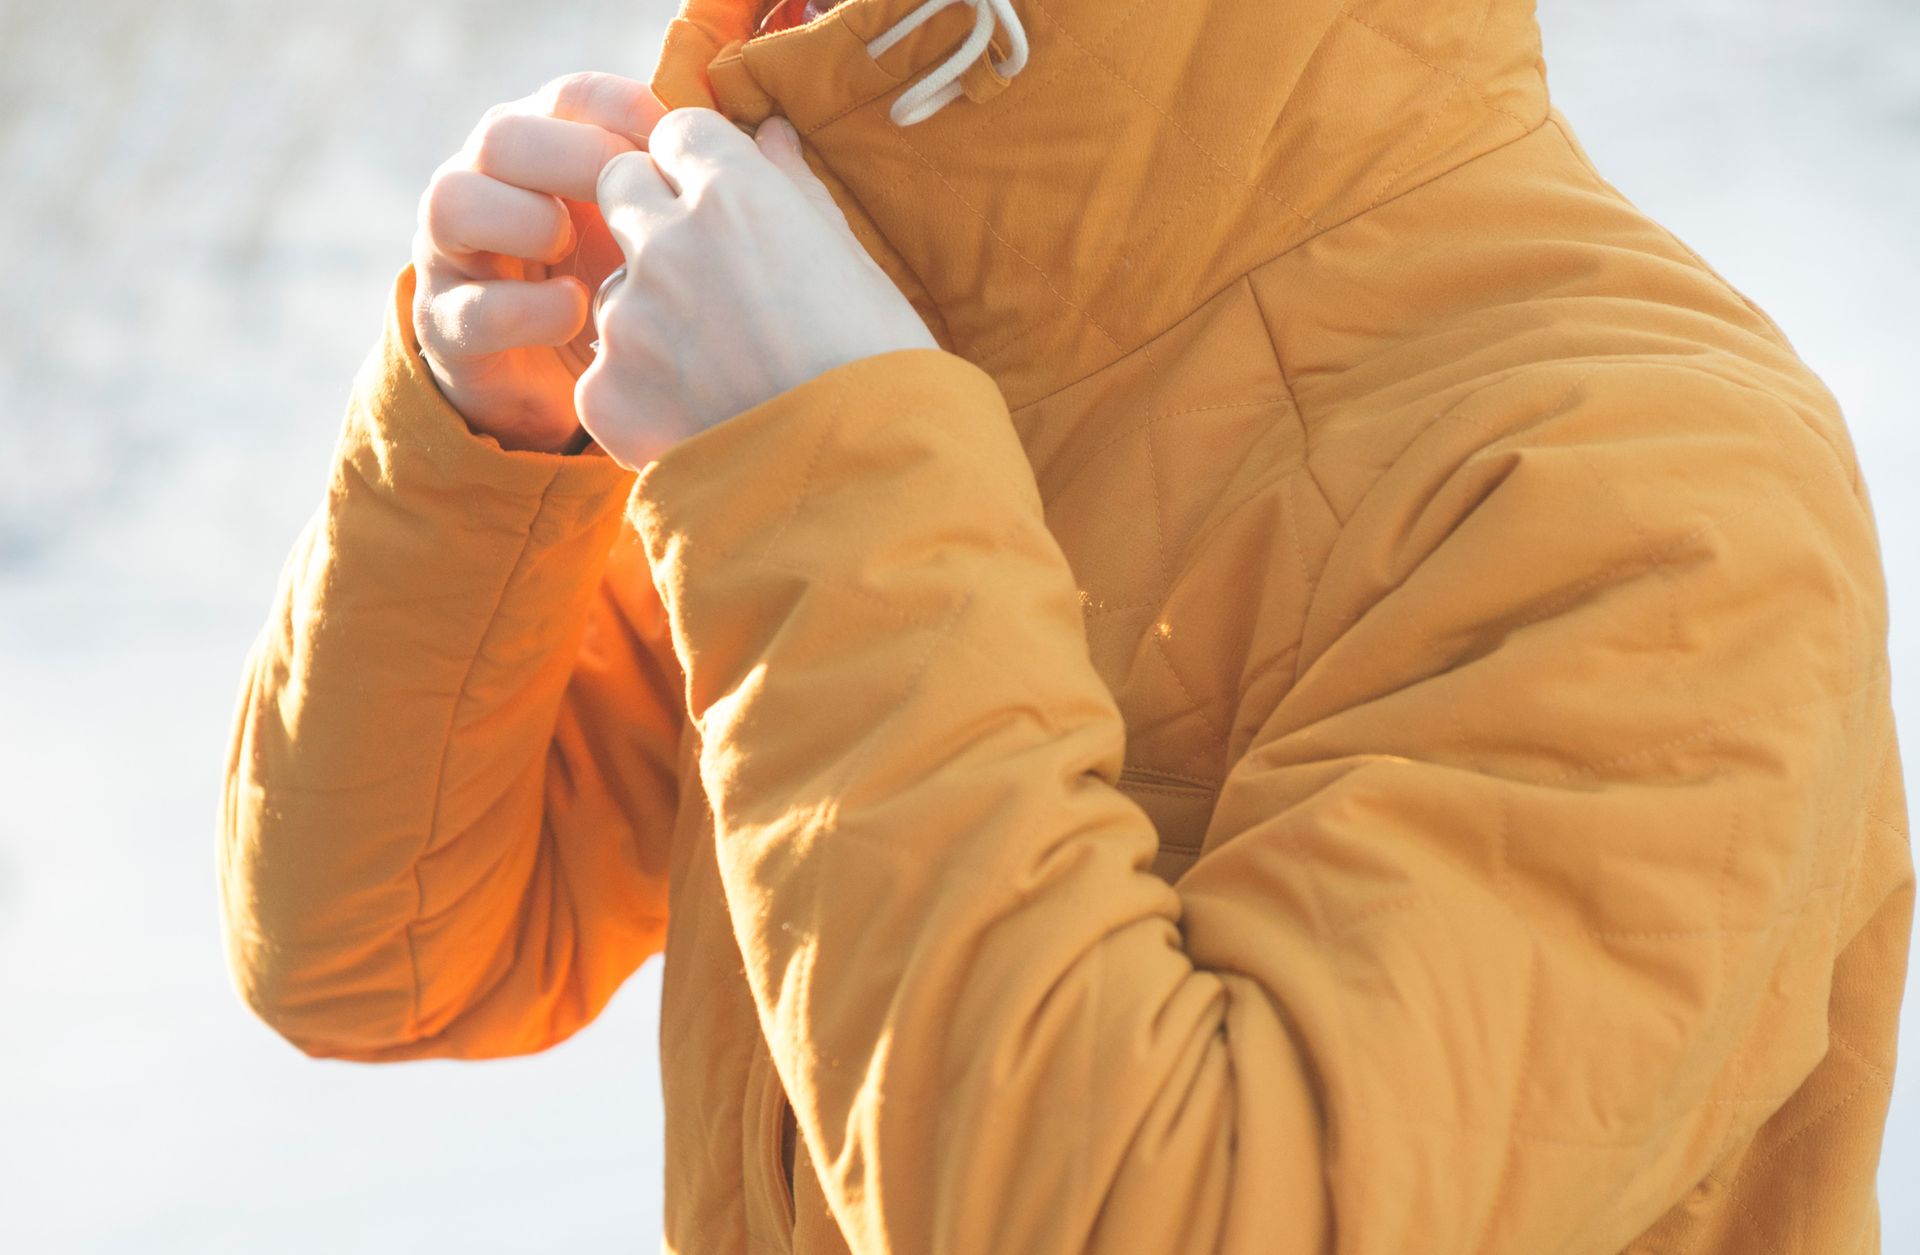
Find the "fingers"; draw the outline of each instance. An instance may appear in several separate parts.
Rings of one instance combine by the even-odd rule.
[[[708,108],[688,107],[669,111],[655,125],[648,139],[648,150],[664,178],[683,195],[691,195],[729,166],[758,163],[762,157],[753,140],[722,114]]]
[[[526,262],[577,269],[568,259],[579,250],[604,252],[609,245],[596,219],[584,229],[575,225],[576,213],[592,217],[601,172],[614,159],[638,153],[666,109],[646,84],[619,76],[587,72],[557,78],[529,97],[489,109],[460,151],[437,171],[421,203],[413,254],[419,276],[414,322],[422,346],[437,362],[469,361],[468,373],[488,373],[487,359],[512,350],[567,345],[586,325],[591,293],[579,277],[531,278]],[[654,176],[662,197],[672,195]]]
[[[435,179],[422,203],[422,226],[434,251],[452,256],[486,252],[550,263],[562,261],[575,247],[576,239],[570,215],[556,197],[513,186],[473,170],[451,169]]]
[[[602,168],[614,157],[635,151],[635,144],[598,125],[529,113],[499,112],[484,120],[469,142],[471,168],[508,184],[533,191],[590,201]]]
[[[812,196],[811,185],[819,183],[806,164],[800,149],[797,133],[788,121],[774,114],[761,123],[754,133],[753,141],[760,152],[803,191]]]
[[[643,146],[655,123],[667,110],[646,85],[634,80],[602,73],[584,72],[556,78],[534,95],[489,109],[463,146],[464,166],[523,189],[591,202],[599,172],[611,158]]]
[[[432,292],[421,318],[416,319],[422,346],[440,361],[451,362],[483,357],[519,348],[563,345],[579,334],[587,318],[589,295],[578,277],[567,276],[538,282],[506,279],[457,282]]]
[[[578,72],[551,81],[534,98],[542,112],[556,118],[598,126],[623,137],[637,146],[644,145],[658,121],[669,111],[654,95],[648,86],[636,80],[598,72]]]
[[[752,139],[723,115],[711,109],[688,107],[669,111],[653,128],[646,152],[621,155],[604,166],[596,187],[596,200],[609,229],[632,262],[643,237],[695,203],[714,180],[728,170],[764,169],[766,161]]]
[[[645,234],[669,220],[675,209],[676,188],[669,184],[653,156],[646,152],[635,152],[620,156],[607,164],[601,173],[596,189],[596,198],[609,231],[620,245],[628,261],[633,262]]]

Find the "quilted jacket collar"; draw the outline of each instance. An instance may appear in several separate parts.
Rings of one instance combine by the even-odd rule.
[[[902,129],[887,116],[892,97],[949,53],[972,23],[972,7],[954,4],[875,59],[865,45],[918,5],[919,0],[847,0],[807,25],[755,35],[760,0],[684,0],[663,44],[652,87],[668,106],[711,106],[745,127],[782,112],[802,131],[812,160],[869,250],[918,307],[944,345],[989,371],[1017,409],[1132,352],[1258,264],[1539,125],[1548,106],[1532,0],[1014,0],[1032,48],[1026,68],[1007,81],[988,62],[1005,54],[1003,34],[962,80],[968,94],[923,123]]]

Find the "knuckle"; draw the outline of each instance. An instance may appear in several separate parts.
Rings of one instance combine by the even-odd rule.
[[[589,102],[596,89],[599,76],[590,71],[576,71],[552,79],[541,89],[540,98],[551,113],[562,114],[579,110]]]
[[[615,155],[602,166],[596,181],[596,200],[604,201],[610,197],[617,197],[632,186],[632,179],[638,176],[639,170],[635,162],[651,159],[638,151],[623,151]]]
[[[655,128],[655,135],[664,129],[679,146],[690,151],[708,148],[720,138],[721,128],[732,129],[732,125],[723,115],[712,109],[701,106],[686,106],[669,111]]]
[[[428,239],[437,246],[448,239],[472,194],[472,181],[475,176],[468,171],[448,170],[434,177],[422,199],[420,222]]]
[[[757,152],[753,140],[722,114],[704,107],[687,107],[669,112],[655,129],[648,145],[651,150],[664,153],[670,158],[695,158],[714,172],[729,170],[745,164],[742,159],[747,152]]]
[[[689,124],[700,128],[700,133],[709,137],[741,135],[739,128],[723,114],[710,107],[695,106],[691,111],[694,115]]]
[[[655,150],[680,148],[685,146],[688,123],[688,117],[694,110],[688,106],[670,110],[663,115],[654,126],[648,138],[649,148]]]
[[[512,106],[505,103],[497,103],[487,108],[473,126],[459,152],[451,160],[455,162],[470,160],[471,154],[477,150],[484,135],[504,117],[509,116],[512,111]]]
[[[499,170],[510,160],[522,140],[526,121],[524,114],[504,113],[484,123],[476,132],[473,147],[473,168],[485,172]]]
[[[436,168],[430,176],[417,202],[416,224],[424,225],[428,222],[434,201],[440,196],[444,195],[442,185],[449,172],[458,166],[457,159],[450,159]]]
[[[440,162],[434,169],[429,177],[429,185],[454,171],[468,169],[468,149],[463,147],[460,151],[453,153]]]
[[[511,343],[522,319],[510,303],[497,299],[482,289],[470,286],[464,293],[464,298],[454,302],[449,314],[456,338],[462,345],[485,344],[499,345]]]
[[[704,146],[712,150],[720,150],[738,155],[753,147],[751,136],[724,115],[711,109],[702,109],[703,118],[697,121],[699,139]]]

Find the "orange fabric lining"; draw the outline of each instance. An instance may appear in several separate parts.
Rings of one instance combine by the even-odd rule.
[[[763,17],[759,28],[762,32],[779,30],[803,24],[833,7],[837,0],[777,0]]]

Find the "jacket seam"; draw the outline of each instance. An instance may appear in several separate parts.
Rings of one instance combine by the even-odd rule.
[[[1278,376],[1300,429],[1301,451],[1298,467],[1320,497],[1329,515],[1336,523],[1335,541],[1345,524],[1331,498],[1313,470],[1312,430],[1284,364],[1275,327],[1253,279],[1253,272],[1249,271],[1242,279],[1262,324]],[[1311,606],[1325,568],[1325,559],[1329,549],[1319,553],[1302,599]],[[1298,647],[1309,620],[1303,614],[1293,650],[1293,670],[1288,690],[1298,684],[1303,651]],[[1297,533],[1289,539],[1297,558],[1306,566],[1304,548]]]
[[[1316,219],[1304,218],[1309,232],[1290,241],[1277,252],[1244,269],[1221,284],[1215,291],[1195,302],[1171,322],[1150,333],[1131,349],[1123,348],[1118,357],[1019,406],[1012,414],[1020,413],[1082,383],[1125,360],[1182,323],[1222,293],[1308,243],[1437,182],[1541,131],[1551,119],[1550,108],[1535,125],[1427,178],[1407,186],[1334,222],[1321,225]],[[810,137],[863,106],[881,98],[898,87],[897,82],[849,105],[838,113],[808,128],[803,134]],[[920,278],[900,256],[901,264],[915,279],[946,326],[946,315]],[[842,179],[842,186],[866,214],[865,204]],[[1097,323],[1092,325],[1112,343],[1113,339]],[[887,242],[897,258],[901,255]]]
[[[416,891],[415,911],[403,929],[413,986],[404,1036],[409,1041],[421,1039],[422,980],[415,928],[426,919],[424,880],[421,871],[422,862],[436,847],[446,790],[446,777],[457,720],[479,660],[485,649],[506,598],[533,547],[535,529],[548,507],[554,478],[550,476],[528,521],[519,550],[506,572],[451,702],[438,763],[434,772],[433,799],[425,838],[409,865]]]
[[[1251,270],[1241,277],[1260,318],[1282,388],[1299,424],[1303,450],[1301,464],[1331,514],[1338,521],[1339,516],[1329,495],[1312,470],[1311,428],[1306,419],[1296,390],[1292,384],[1281,354],[1274,324],[1260,295]]]
[[[1301,247],[1360,220],[1386,206],[1440,182],[1535,135],[1547,125],[1548,118],[1544,118],[1523,133],[1501,141],[1462,161],[1438,172],[1344,218],[1290,241],[1276,252],[1242,269],[1205,296],[1195,301],[1170,322],[1145,336],[1140,343],[1120,356],[1060,385],[1043,395],[1026,401],[1010,412],[1018,415],[1092,379],[1128,359],[1142,347],[1178,328],[1227,290],[1277,263]]]

